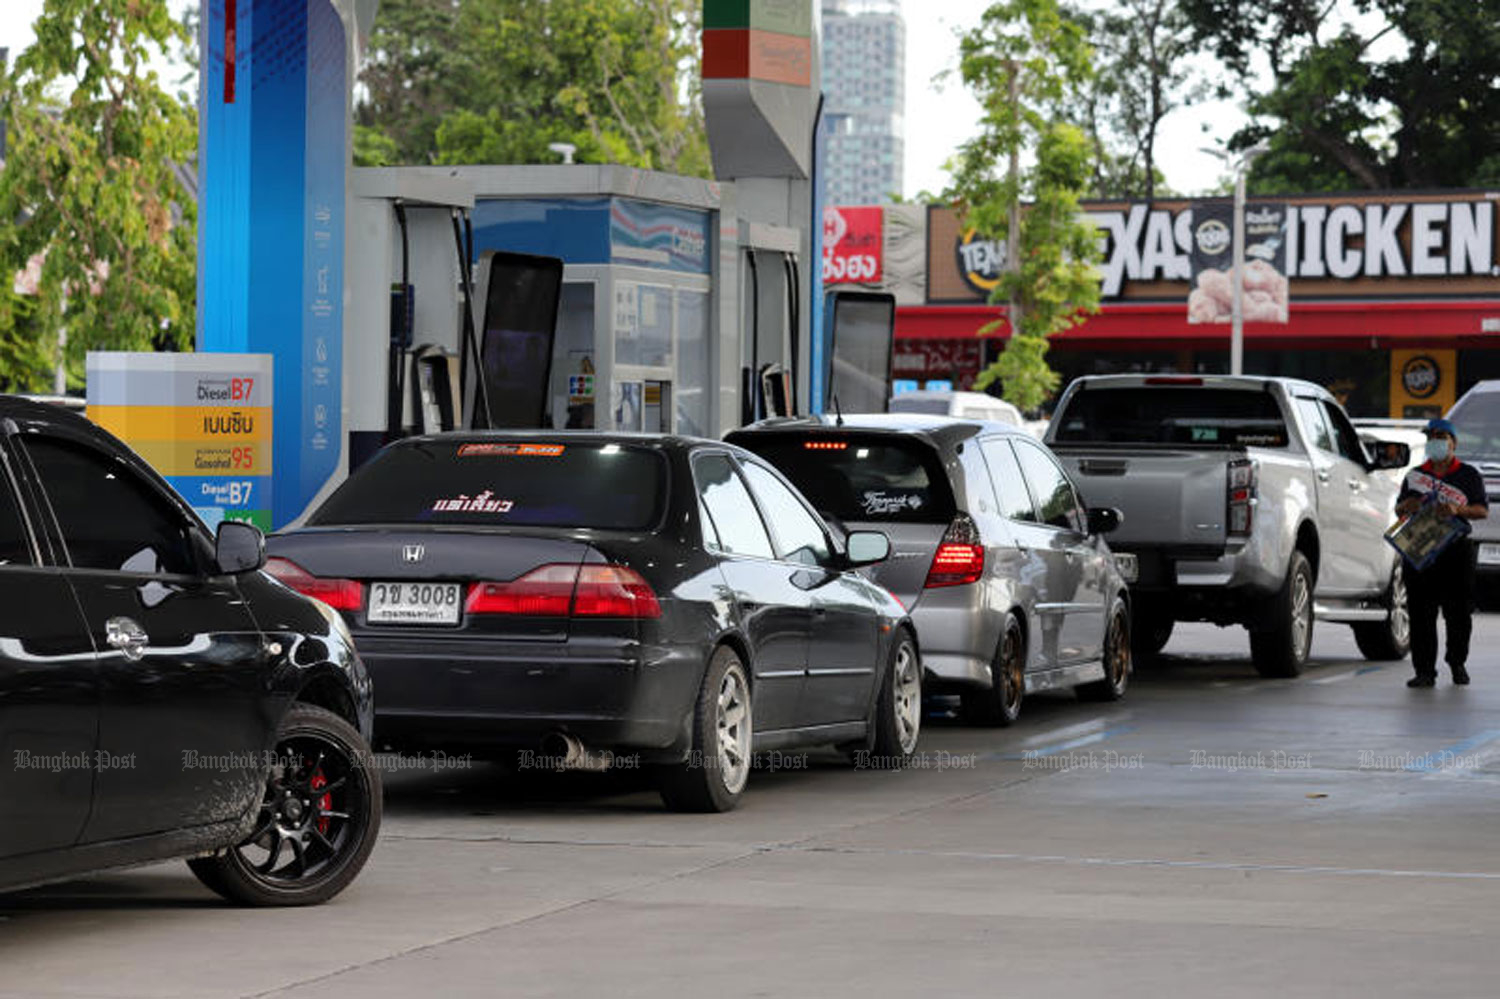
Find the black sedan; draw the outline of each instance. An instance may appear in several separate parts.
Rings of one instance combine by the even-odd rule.
[[[403,749],[514,750],[549,767],[601,768],[616,760],[657,768],[666,805],[679,810],[724,811],[737,804],[757,752],[825,743],[900,761],[914,750],[920,725],[921,671],[915,638],[901,605],[856,569],[887,557],[890,544],[875,531],[837,539],[777,470],[747,452],[718,442],[643,435],[472,433],[413,438],[393,444],[356,472],[296,530],[272,536],[268,569],[287,584],[337,607],[350,626],[377,686],[376,743]]]
[[[183,856],[209,888],[244,904],[290,905],[320,902],[339,892],[359,872],[375,842],[381,815],[380,784],[366,741],[372,716],[370,683],[341,619],[257,571],[264,562],[263,537],[250,525],[225,522],[214,538],[171,488],[118,441],[89,422],[56,407],[0,396],[0,889],[12,889],[108,868]]]

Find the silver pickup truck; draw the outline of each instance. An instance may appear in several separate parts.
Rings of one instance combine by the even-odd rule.
[[[1351,623],[1359,649],[1369,659],[1400,659],[1408,652],[1409,628],[1398,557],[1382,533],[1394,521],[1395,477],[1371,473],[1404,465],[1410,453],[1405,444],[1365,446],[1339,403],[1323,387],[1293,379],[1244,376],[1119,375],[1078,378],[1067,388],[1055,411],[1044,440],[1068,469],[1088,505],[1119,508],[1125,517],[1109,543],[1131,573],[1133,644],[1140,655],[1153,655],[1167,643],[1175,620],[1200,620],[1248,628],[1254,665],[1263,676],[1296,676],[1306,663],[1315,619]]]

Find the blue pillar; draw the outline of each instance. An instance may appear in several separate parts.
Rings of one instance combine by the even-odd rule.
[[[198,347],[199,351],[268,353],[274,356],[273,521],[278,527],[297,516],[339,466],[341,442],[342,277],[349,125],[349,34],[334,0],[203,0],[199,168]]]

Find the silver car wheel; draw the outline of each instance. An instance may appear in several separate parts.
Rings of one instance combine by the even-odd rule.
[[[1305,660],[1309,652],[1312,618],[1311,586],[1306,576],[1299,573],[1293,579],[1291,627],[1291,634],[1294,652],[1299,661]]]
[[[916,747],[920,733],[922,706],[921,679],[921,668],[914,650],[909,641],[901,641],[894,664],[893,684],[895,692],[895,709],[898,739],[903,754],[910,754]]]
[[[717,700],[716,725],[718,744],[718,761],[723,786],[730,794],[737,794],[744,788],[749,774],[751,761],[751,709],[748,691],[743,673],[737,663],[726,670],[720,684]]]

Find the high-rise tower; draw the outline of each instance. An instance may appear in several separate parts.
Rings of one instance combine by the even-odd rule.
[[[903,182],[905,77],[905,27],[899,0],[821,0],[823,17],[822,85],[826,98],[824,113],[828,139],[824,182],[825,203],[838,205],[877,204],[891,201],[892,195],[901,193]]]

